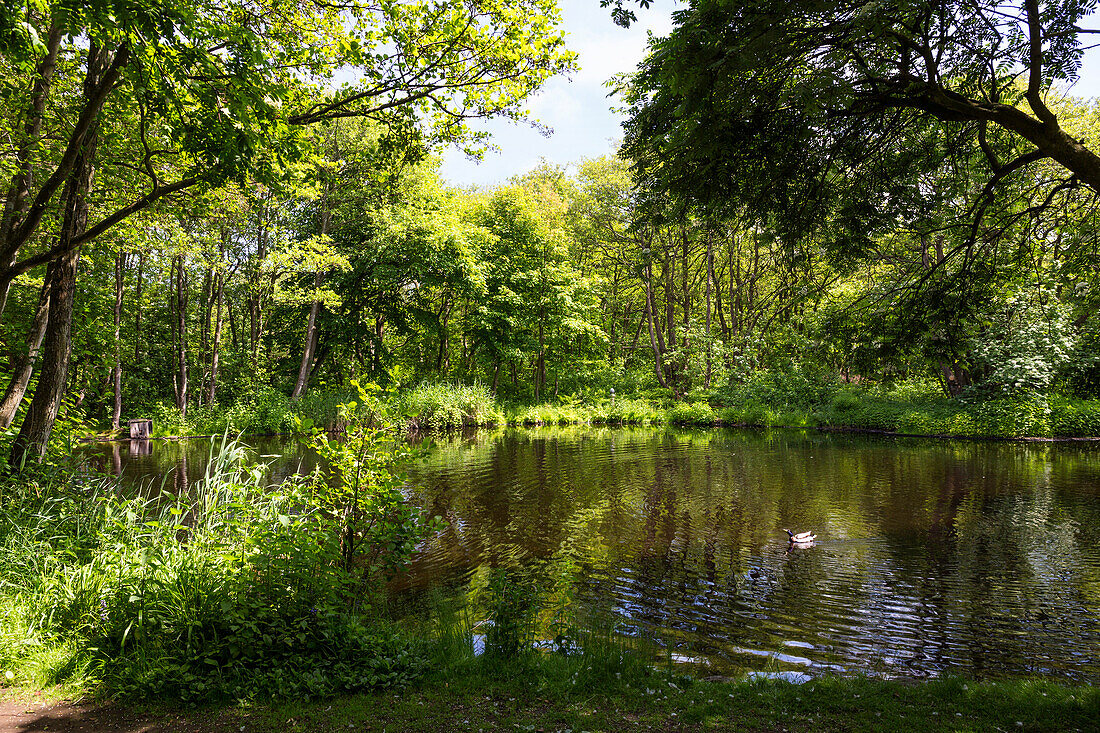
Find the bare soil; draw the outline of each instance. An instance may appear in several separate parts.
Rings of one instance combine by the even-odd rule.
[[[200,709],[190,713],[158,711],[143,711],[110,703],[50,702],[31,699],[0,699],[0,733],[162,733],[222,733],[246,731],[254,729],[248,723],[246,712],[232,709],[204,710]]]

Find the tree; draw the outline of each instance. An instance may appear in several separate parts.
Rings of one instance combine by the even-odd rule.
[[[484,205],[477,220],[491,235],[482,254],[484,261],[485,292],[474,309],[474,336],[483,358],[491,364],[494,389],[498,383],[501,365],[510,365],[515,380],[517,365],[526,362],[531,370],[534,398],[541,399],[549,389],[550,366],[557,366],[558,379],[564,365],[553,362],[570,354],[574,359],[602,347],[607,339],[592,317],[596,309],[590,282],[580,276],[570,259],[564,231],[565,202],[546,178],[537,176],[500,189]]]
[[[573,66],[556,26],[560,18],[551,0],[488,1],[472,4],[447,0],[375,4],[228,0],[149,4],[134,0],[86,5],[68,0],[39,0],[0,12],[0,41],[7,107],[17,112],[5,118],[4,174],[11,173],[0,230],[0,314],[14,278],[46,263],[54,270],[40,377],[31,408],[13,450],[13,465],[20,465],[27,451],[44,451],[67,373],[72,291],[80,248],[138,212],[187,189],[235,180],[276,181],[285,167],[301,154],[301,127],[344,117],[369,118],[390,129],[424,127],[434,140],[476,144],[485,134],[468,130],[468,119],[487,116],[523,117],[521,102],[549,77]],[[355,79],[331,93],[337,71],[351,67]],[[42,235],[44,223],[56,220],[61,233],[53,239]],[[83,59],[83,72],[73,68],[72,59]]]
[[[1082,52],[1080,21],[1095,5],[1087,0],[1070,0],[1039,5],[1038,0],[958,2],[842,2],[755,0],[736,3],[698,0],[674,15],[677,26],[669,37],[651,42],[650,53],[626,88],[631,114],[623,149],[634,161],[641,180],[684,201],[711,207],[745,206],[792,242],[827,227],[835,244],[846,249],[869,247],[868,232],[886,229],[910,217],[923,196],[918,174],[936,168],[948,155],[981,167],[985,181],[969,222],[976,230],[991,195],[1013,177],[1048,158],[1058,163],[1065,186],[1086,185],[1100,191],[1100,157],[1061,123],[1051,104],[1053,84],[1074,81]]]

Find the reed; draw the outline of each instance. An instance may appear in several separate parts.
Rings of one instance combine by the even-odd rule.
[[[62,683],[122,697],[164,693],[181,699],[240,698],[256,695],[320,695],[401,684],[415,676],[424,661],[415,644],[381,625],[380,590],[373,576],[365,576],[356,557],[349,564],[343,545],[346,512],[328,500],[327,486],[306,478],[268,487],[263,466],[248,462],[245,446],[228,436],[213,450],[207,473],[191,496],[176,496],[163,491],[149,497],[121,497],[107,479],[95,479],[93,491],[73,491],[63,484],[10,486],[6,493],[0,544],[0,669],[12,672],[20,684],[35,686]],[[364,535],[364,547],[372,547],[371,537]]]

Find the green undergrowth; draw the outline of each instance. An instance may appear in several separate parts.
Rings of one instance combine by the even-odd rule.
[[[341,416],[341,407],[355,400],[356,390],[350,386],[346,388],[332,388],[309,390],[297,401],[291,401],[286,395],[269,388],[259,389],[241,396],[235,402],[190,407],[185,417],[174,405],[163,403],[134,408],[131,416],[151,419],[153,424],[153,437],[170,437],[231,434],[287,434],[297,432],[301,422],[336,431],[346,429],[347,419]],[[377,421],[383,411],[382,400],[372,399],[356,405],[357,412]]]
[[[1100,695],[1095,688],[1029,680],[986,682],[949,678],[912,684],[867,678],[823,678],[799,685],[767,679],[736,682],[697,679],[653,673],[647,676],[617,678],[613,684],[586,681],[565,659],[544,657],[540,663],[527,660],[486,663],[464,669],[461,674],[430,672],[403,690],[385,690],[326,699],[294,699],[197,708],[156,701],[132,708],[132,718],[155,724],[155,730],[245,731],[280,733],[357,730],[385,732],[462,730],[557,731],[834,731],[962,731],[1093,731],[1100,716]],[[85,723],[92,716],[82,709]]]
[[[0,671],[15,684],[37,688],[60,685],[124,699],[156,695],[186,700],[233,699],[281,695],[305,698],[404,685],[421,675],[426,657],[419,642],[392,629],[382,611],[381,581],[400,567],[431,528],[402,497],[403,477],[395,470],[408,452],[383,433],[344,413],[351,426],[342,442],[329,441],[323,432],[314,436],[313,445],[327,459],[326,468],[270,486],[263,466],[249,462],[244,447],[226,438],[212,453],[205,478],[185,497],[152,488],[150,496],[123,497],[110,481],[79,468],[55,467],[18,475],[0,485]]]
[[[534,665],[519,663],[484,665],[458,676],[433,676],[400,695],[380,694],[351,697],[325,703],[288,703],[263,710],[257,722],[271,730],[283,730],[287,720],[294,721],[292,730],[488,730],[553,731],[692,730],[1005,731],[1089,731],[1100,717],[1100,697],[1095,689],[1029,681],[975,683],[953,678],[912,685],[866,678],[827,678],[800,685],[768,680],[730,683],[656,674],[618,679],[612,684],[588,684],[581,671],[558,660]]]
[[[764,373],[747,382],[708,392],[693,392],[674,400],[670,393],[648,393],[643,396],[583,395],[534,404],[500,402],[485,385],[425,384],[396,393],[379,395],[373,403],[358,405],[359,413],[376,414],[387,411],[400,415],[411,430],[443,430],[486,426],[585,425],[627,425],[742,426],[859,429],[905,434],[971,437],[1100,437],[1100,400],[1078,399],[1058,394],[970,392],[949,399],[936,382],[915,380],[889,384],[849,384],[799,374],[775,375]],[[296,403],[269,389],[227,406],[193,408],[184,420],[173,406],[155,405],[142,414],[153,419],[155,436],[206,435],[228,433],[290,433],[301,420],[333,431],[345,428],[337,407],[349,400],[348,392],[330,388],[308,392]]]
[[[503,423],[503,415],[492,392],[485,385],[422,384],[399,395],[395,401],[399,411],[407,417],[410,427],[422,429],[436,429],[496,425]]]

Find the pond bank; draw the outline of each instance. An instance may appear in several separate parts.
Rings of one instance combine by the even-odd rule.
[[[345,427],[349,414],[339,406],[351,403],[361,418],[374,419],[384,414],[404,421],[411,431],[503,426],[591,425],[596,426],[622,426],[767,427],[859,431],[885,435],[982,439],[1094,439],[1100,435],[1100,400],[1079,399],[1058,394],[990,394],[950,398],[923,385],[865,386],[831,384],[798,390],[742,390],[737,394],[719,392],[690,394],[674,400],[670,395],[581,395],[540,403],[502,402],[487,389],[452,385],[430,385],[358,400],[353,396],[325,393],[267,410],[251,404],[220,405],[189,411],[186,419],[173,407],[158,405],[144,414],[151,415],[153,437],[177,438],[220,434],[279,434],[315,426],[337,431]],[[129,437],[101,431],[96,437]]]
[[[533,731],[708,730],[769,731],[792,730],[905,731],[1055,731],[1092,730],[1100,718],[1100,695],[1093,686],[1069,686],[1043,681],[977,682],[951,678],[914,684],[867,679],[823,679],[800,685],[769,681],[729,683],[685,679],[654,679],[633,687],[625,683],[602,688],[580,688],[531,668],[507,666],[495,672],[429,677],[413,688],[315,701],[294,701],[203,707],[157,705],[85,704],[46,702],[30,694],[0,702],[0,732],[110,730],[131,733],[194,731],[203,733],[285,731],[371,731],[508,730]]]
[[[986,441],[1037,443],[1078,443],[1083,444],[1100,443],[1100,436],[1054,436],[1050,437],[901,432],[856,426],[800,425],[788,425],[735,422],[729,423],[717,419],[707,424],[677,422],[645,424],[657,427],[664,424],[674,427],[699,428],[722,428],[756,430],[788,430],[815,431],[825,433],[845,433],[893,438],[920,438],[940,440]],[[584,422],[559,422],[545,423],[539,422],[507,423],[507,427],[519,427],[524,428],[586,426],[608,428],[625,427],[638,427],[639,424],[593,420]],[[449,433],[457,430],[496,429],[504,426],[489,424],[434,429],[430,427],[410,427],[409,434]],[[121,433],[86,435],[79,439],[81,443],[129,443],[132,439]],[[221,438],[223,434],[157,435],[146,440],[161,441],[211,440]],[[241,438],[292,438],[301,434],[289,432],[283,433],[264,432],[260,433],[240,433]],[[340,434],[341,430],[333,430],[329,433]]]

